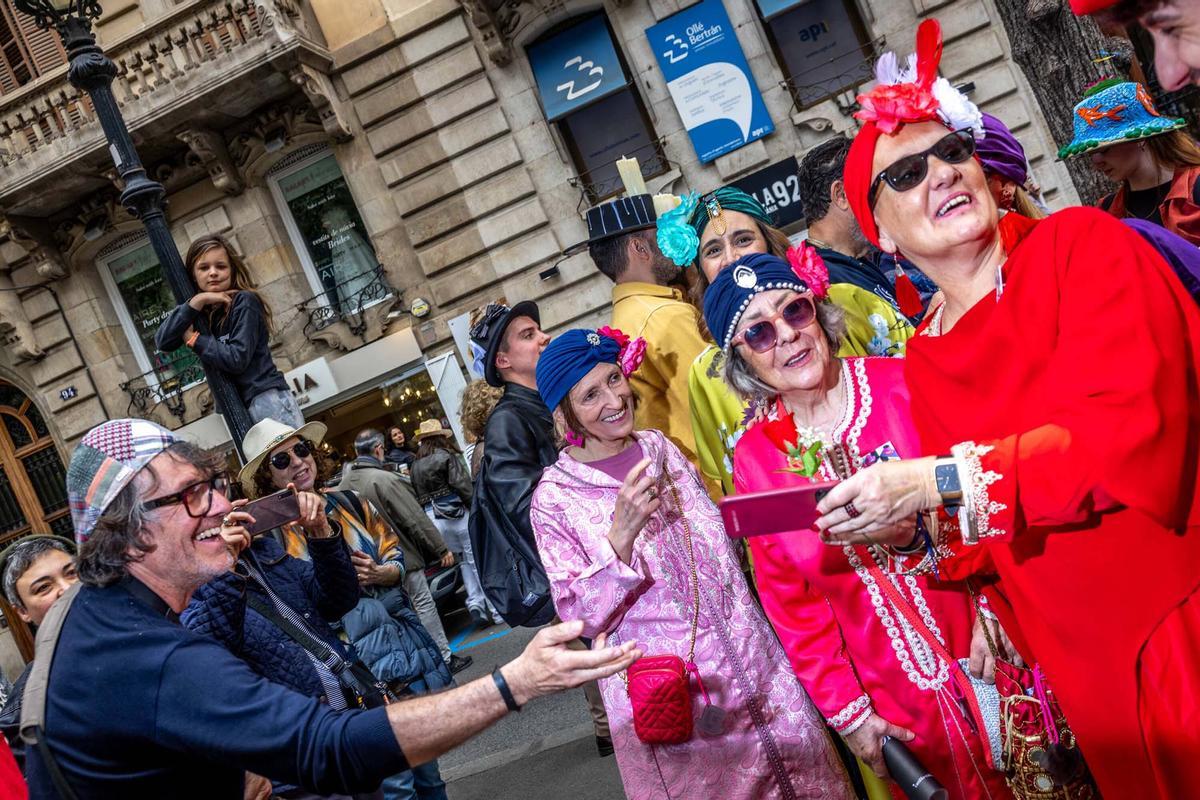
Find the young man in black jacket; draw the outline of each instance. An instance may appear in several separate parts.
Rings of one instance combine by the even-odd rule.
[[[481,582],[488,599],[510,625],[536,627],[556,619],[547,577],[540,560],[530,522],[531,497],[545,469],[558,458],[553,419],[537,391],[535,371],[539,356],[551,339],[540,329],[540,311],[533,301],[523,301],[510,308],[500,303],[489,304],[469,333],[474,345],[483,351],[483,369],[486,382],[505,391],[486,423],[483,440],[484,452],[474,487],[474,498],[469,519],[469,534]],[[610,732],[597,684],[584,685],[601,755],[612,754]]]

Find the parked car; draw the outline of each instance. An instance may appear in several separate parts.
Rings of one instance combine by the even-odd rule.
[[[436,563],[426,567],[425,574],[429,584],[431,593],[439,609],[465,605],[465,591],[460,594],[459,589],[463,587],[463,582],[460,563],[456,563],[450,567],[442,567]]]

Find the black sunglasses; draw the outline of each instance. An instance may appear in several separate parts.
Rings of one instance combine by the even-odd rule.
[[[975,154],[975,143],[973,135],[970,130],[957,130],[940,139],[929,148],[921,152],[908,155],[897,160],[878,174],[870,186],[868,196],[869,206],[874,206],[881,183],[886,182],[895,192],[903,192],[913,189],[924,181],[928,173],[928,155],[934,155],[947,164],[957,164],[965,162]]]
[[[281,471],[287,468],[291,462],[291,454],[294,453],[297,458],[301,460],[309,456],[312,452],[312,447],[308,442],[301,440],[290,449],[279,452],[272,455],[269,460],[271,465],[276,469]]]
[[[188,485],[176,493],[145,501],[143,506],[149,510],[182,503],[191,518],[203,518],[207,516],[212,506],[212,498],[215,493],[226,495],[230,483],[228,473],[220,472],[207,479]]]

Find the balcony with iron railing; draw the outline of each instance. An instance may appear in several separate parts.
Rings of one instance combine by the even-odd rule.
[[[320,34],[296,0],[194,0],[184,2],[131,35],[102,46],[118,67],[112,89],[147,164],[181,149],[180,129],[225,130],[267,103],[296,94],[298,86],[308,92],[315,73],[327,71],[331,61]],[[105,184],[112,165],[103,133],[87,96],[68,82],[66,65],[0,98],[0,196],[7,213],[43,218]]]

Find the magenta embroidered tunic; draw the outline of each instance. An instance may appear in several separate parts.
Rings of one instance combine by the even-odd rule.
[[[899,614],[863,561],[871,557],[865,547],[828,547],[810,529],[750,538],[760,598],[797,675],[831,726],[844,735],[853,732],[873,711],[892,723],[912,730],[917,736],[908,746],[956,800],[1011,797],[1002,774],[989,768],[979,738],[970,730],[952,700],[949,668]],[[833,433],[848,454],[851,472],[859,470],[870,455],[911,458],[920,452],[909,412],[909,396],[900,359],[851,357],[843,360],[842,377],[847,389],[846,409]],[[975,611],[966,584],[910,575],[890,579],[926,626],[956,658],[968,658]],[[779,471],[787,466],[784,454],[753,424],[736,444],[733,477],[738,492],[761,491],[806,483],[809,478]],[[837,479],[824,464],[820,480]],[[895,797],[904,797],[895,784],[890,785]]]
[[[701,594],[695,660],[712,702],[727,713],[724,733],[710,738],[694,730],[691,740],[679,745],[646,745],[634,733],[629,696],[619,675],[600,681],[625,792],[630,800],[720,798],[724,800],[835,799],[853,796],[820,716],[794,675],[769,624],[753,601],[717,511],[693,467],[658,430],[636,433],[664,504],[635,541],[630,565],[620,561],[607,538],[620,485],[614,478],[563,453],[545,472],[532,498],[531,522],[559,616],[565,620],[583,619],[587,638],[607,631],[615,642],[636,640],[648,655],[673,654],[686,659],[694,608],[682,514],[691,526]],[[693,678],[693,717],[699,720],[704,704]],[[682,508],[675,508],[665,471],[673,477]]]

